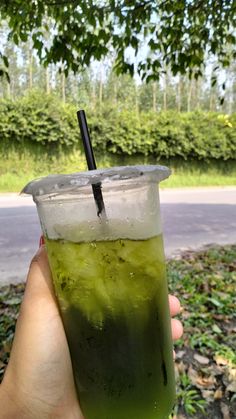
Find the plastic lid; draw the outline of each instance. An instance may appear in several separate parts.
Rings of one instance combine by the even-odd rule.
[[[57,174],[33,180],[25,186],[21,193],[31,194],[33,197],[45,195],[53,193],[54,194],[59,194],[71,192],[81,187],[101,182],[104,183],[128,179],[139,178],[144,181],[148,179],[150,181],[159,182],[168,177],[171,173],[170,169],[164,166],[156,165],[138,165],[136,166],[125,166],[94,170],[69,174]]]

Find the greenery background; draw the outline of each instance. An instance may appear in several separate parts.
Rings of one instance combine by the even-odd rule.
[[[163,112],[156,112],[152,110],[139,112],[135,110],[115,108],[108,104],[98,110],[90,109],[87,115],[94,149],[97,161],[98,167],[105,167],[124,164],[159,163],[170,166],[175,175],[163,183],[163,187],[186,186],[236,185],[236,114],[227,115],[214,112],[208,113],[200,111],[181,113],[177,113],[173,111]],[[43,95],[37,90],[16,99],[0,99],[0,191],[20,191],[27,182],[33,178],[59,172],[68,173],[87,169],[82,147],[76,115],[77,106],[73,103],[64,103],[54,95]]]
[[[0,73],[1,79],[0,94],[0,191],[20,191],[24,184],[33,178],[51,173],[84,170],[86,165],[80,142],[75,112],[80,108],[86,108],[98,166],[144,163],[162,163],[170,166],[175,174],[162,187],[189,186],[236,185],[235,147],[236,97],[236,69],[235,0],[156,1],[114,0],[103,1],[77,0],[71,2],[38,0],[33,2],[24,0],[1,0],[0,5]],[[178,344],[176,366],[179,399],[172,417],[184,417],[226,419],[235,418],[236,370],[234,331],[235,327],[235,246],[222,248],[214,247],[199,253],[190,253],[169,263],[169,287],[180,296],[183,307],[182,317],[187,332]],[[7,362],[24,285],[0,288],[0,376]]]

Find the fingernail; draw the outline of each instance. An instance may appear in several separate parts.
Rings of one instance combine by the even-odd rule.
[[[39,247],[40,247],[45,244],[44,236],[42,235],[41,235],[39,243]]]

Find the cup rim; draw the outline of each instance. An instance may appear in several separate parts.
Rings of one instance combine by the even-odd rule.
[[[21,192],[21,194],[30,194],[34,197],[52,194],[61,194],[70,192],[85,186],[101,183],[108,183],[125,180],[138,179],[139,182],[156,182],[158,183],[170,176],[171,171],[168,167],[159,165],[136,165],[134,166],[120,166],[109,168],[86,171],[69,174],[55,174],[33,180],[26,185]]]

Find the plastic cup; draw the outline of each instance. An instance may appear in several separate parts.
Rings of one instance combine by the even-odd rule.
[[[82,411],[86,419],[161,419],[168,418],[174,403],[175,387],[173,357],[165,263],[161,228],[158,183],[170,174],[169,168],[159,166],[131,166],[86,172],[69,175],[54,175],[32,182],[25,187],[24,192],[32,195],[36,204],[45,240],[56,293],[69,346],[78,396]],[[98,217],[91,185],[101,182],[106,217]]]

